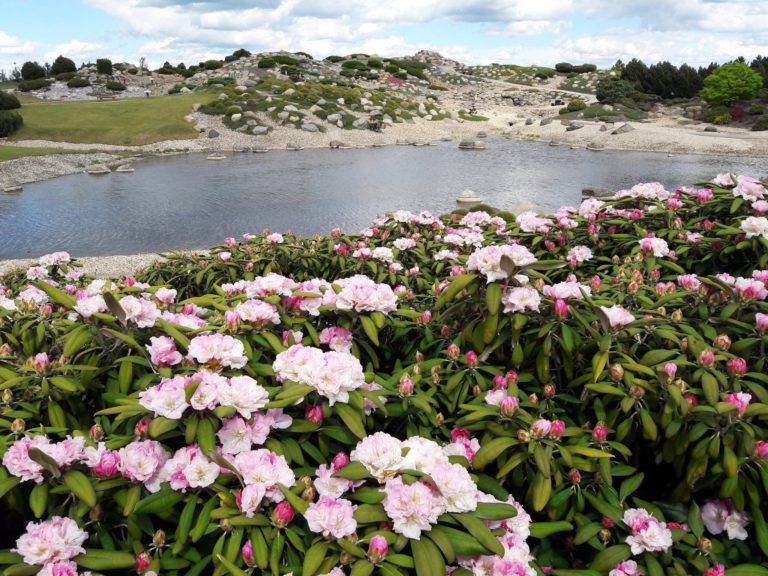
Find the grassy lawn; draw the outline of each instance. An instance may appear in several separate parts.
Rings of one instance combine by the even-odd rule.
[[[14,89],[18,86],[16,82],[7,81],[9,82],[0,82],[0,90]]]
[[[34,148],[7,146],[0,146],[0,162],[30,156],[39,156],[55,154],[77,153],[76,154],[88,153],[90,151],[69,150],[62,148]]]
[[[166,140],[185,139],[194,139],[198,133],[193,126],[184,120],[184,116],[191,113],[193,103],[206,103],[212,96],[198,93],[194,94],[109,101],[67,102],[42,102],[24,105],[20,111],[24,119],[24,127],[12,136],[12,140],[38,139],[62,142],[125,145],[143,145]]]

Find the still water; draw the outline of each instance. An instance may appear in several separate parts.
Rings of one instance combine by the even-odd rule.
[[[326,233],[336,226],[355,232],[368,225],[378,214],[399,209],[445,213],[456,207],[455,199],[463,189],[472,189],[486,203],[503,209],[532,202],[547,211],[579,203],[582,187],[625,188],[638,182],[659,180],[667,186],[691,184],[726,171],[763,177],[767,159],[629,152],[573,150],[565,146],[553,147],[540,143],[490,139],[485,151],[458,151],[456,142],[442,142],[430,147],[392,146],[378,149],[275,151],[265,154],[236,154],[216,163],[199,154],[150,159],[135,164],[135,173],[94,176],[79,174],[27,185],[21,193],[0,193],[0,258],[35,257],[55,250],[66,250],[76,256],[123,254],[207,247],[246,232],[291,230],[301,234]]]

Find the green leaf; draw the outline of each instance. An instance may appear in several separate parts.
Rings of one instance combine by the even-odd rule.
[[[351,462],[332,475],[335,477],[339,477],[354,481],[368,479],[372,477],[363,464],[359,462]]]
[[[494,535],[482,521],[470,513],[464,513],[460,514],[452,514],[452,517],[458,521],[480,544],[496,555],[503,556],[504,552],[504,548]]]
[[[325,558],[329,546],[329,542],[320,541],[309,548],[304,556],[302,572],[302,576],[313,576],[321,566]]]
[[[33,447],[28,450],[28,456],[34,461],[40,465],[57,479],[61,477],[61,473],[56,461],[38,448]]]
[[[0,481],[0,499],[7,493],[15,487],[21,482],[21,478],[17,477],[11,477]]]
[[[73,494],[90,508],[96,506],[97,500],[95,491],[87,476],[81,472],[76,470],[70,470],[64,474],[63,479],[64,484],[70,489]]]
[[[74,561],[81,567],[91,570],[122,570],[129,569],[134,567],[135,559],[134,555],[128,552],[116,551],[111,551],[99,549],[87,549],[85,553],[74,558]]]
[[[591,569],[601,572],[606,572],[612,569],[619,563],[630,558],[631,554],[630,547],[625,544],[621,544],[612,546],[601,551],[595,556],[590,566]]]
[[[726,569],[725,576],[768,576],[768,569],[762,566],[751,564],[743,564]]]
[[[282,484],[278,484],[278,487],[286,498],[288,502],[299,514],[304,515],[308,507],[308,503],[301,498],[296,494]]]
[[[493,461],[505,451],[512,446],[519,444],[518,440],[514,438],[504,437],[497,437],[483,445],[481,447],[475,455],[472,461],[472,467],[476,470],[480,470]]]
[[[532,496],[532,505],[534,510],[538,512],[545,508],[552,494],[552,487],[550,478],[538,472],[535,476],[531,486]]]
[[[160,491],[150,495],[140,500],[136,505],[133,512],[136,514],[155,514],[165,512],[171,509],[179,502],[183,499],[184,495],[178,492],[173,491],[169,489],[163,489]]]
[[[492,283],[487,285],[486,292],[486,302],[488,309],[489,315],[493,316],[498,314],[500,308],[502,297],[502,293],[500,285],[497,283]]]
[[[488,520],[497,521],[504,520],[515,517],[517,514],[517,509],[511,505],[503,503],[478,503],[474,515],[483,520]]]
[[[597,458],[612,458],[615,456],[608,452],[601,450],[593,448],[576,445],[568,445],[568,451],[577,454],[588,457]]]
[[[442,555],[437,547],[432,541],[425,537],[418,540],[411,540],[411,550],[413,555],[415,568],[416,576],[445,576],[445,562]]]
[[[351,432],[361,439],[365,438],[367,434],[364,426],[362,413],[349,405],[338,403],[334,405],[334,410]]]
[[[222,566],[228,571],[226,572],[234,576],[248,576],[248,574],[244,571],[238,567],[232,562],[222,555],[218,553],[217,557]]]
[[[530,524],[530,535],[535,538],[542,539],[546,538],[553,534],[561,532],[565,532],[573,530],[573,526],[570,522],[564,521],[552,521],[548,522],[534,522]]]
[[[366,316],[360,316],[359,319],[365,333],[372,342],[379,347],[378,330],[372,319]]]
[[[40,518],[46,513],[48,500],[49,488],[47,483],[36,484],[30,493],[29,500],[30,508],[36,518]]]

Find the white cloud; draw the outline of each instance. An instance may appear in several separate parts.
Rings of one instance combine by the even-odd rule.
[[[28,55],[34,52],[37,46],[36,43],[13,36],[0,30],[0,70],[5,70],[9,73],[13,68],[15,63],[20,67]]]
[[[73,60],[78,64],[81,62],[95,61],[96,58],[104,56],[114,57],[114,53],[108,50],[104,45],[95,43],[82,41],[75,39],[68,42],[55,46],[44,54],[45,61],[51,62],[61,54]]]

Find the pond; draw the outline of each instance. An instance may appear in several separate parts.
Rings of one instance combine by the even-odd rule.
[[[456,142],[441,142],[429,147],[396,146],[346,150],[273,151],[266,154],[238,153],[216,163],[199,154],[149,159],[135,164],[135,173],[98,176],[79,174],[27,185],[21,193],[0,193],[0,258],[34,257],[57,250],[66,250],[76,256],[123,254],[209,247],[222,242],[224,238],[267,229],[284,232],[289,229],[301,234],[327,233],[336,226],[353,233],[370,224],[378,214],[399,209],[445,213],[456,207],[455,198],[466,188],[473,190],[486,203],[506,210],[522,203],[533,203],[548,211],[579,202],[582,187],[624,188],[642,181],[660,181],[667,186],[688,185],[726,171],[764,177],[765,158],[702,156],[635,152],[572,150],[566,146],[552,147],[544,143],[489,139],[486,151],[459,151]]]

